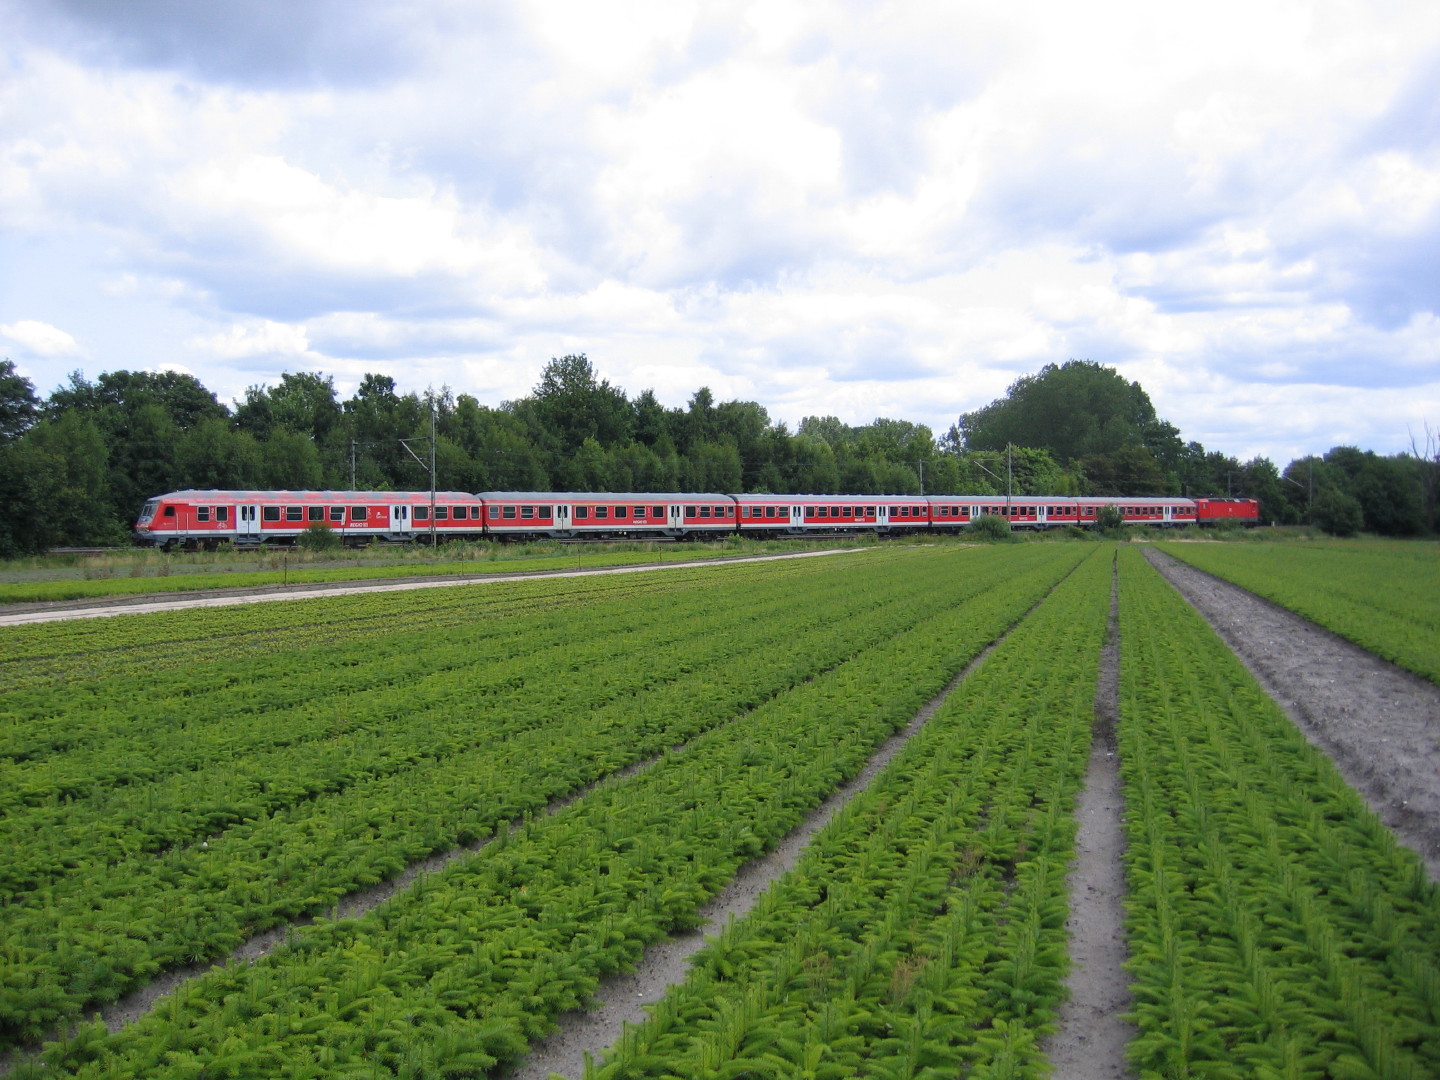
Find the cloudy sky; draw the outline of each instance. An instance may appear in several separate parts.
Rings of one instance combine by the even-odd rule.
[[[287,371],[325,371],[347,397],[367,371],[391,374],[403,391],[445,385],[493,405],[530,392],[548,358],[583,351],[611,383],[682,406],[697,387],[763,404],[778,421],[832,413],[853,424],[884,416],[944,429],[1044,364],[1078,358],[1110,365],[1147,388],[1161,415],[1213,451],[1285,461],[1343,443],[1394,453],[1440,430],[1440,4],[1432,0],[1133,2],[906,3],[370,0],[0,0],[0,350],[46,395],[73,372],[172,368],[193,373],[227,402]]]

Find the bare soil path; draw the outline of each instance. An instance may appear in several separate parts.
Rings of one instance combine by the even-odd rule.
[[[1346,781],[1360,793],[1383,822],[1423,859],[1432,880],[1440,881],[1440,687],[1391,664],[1283,608],[1148,546],[1144,555],[1209,622],[1310,741],[1328,753]]]
[[[1118,599],[1113,582],[1108,634],[1102,654],[1096,692],[1091,751],[1085,784],[1076,801],[1076,853],[1069,872],[1070,914],[1067,922],[1072,966],[1066,981],[1068,997],[1059,1010],[1057,1032],[1046,1041],[1045,1049],[1056,1080],[1122,1080],[1133,1075],[1126,1065],[1125,1050],[1135,1028],[1121,1017],[1130,1008],[1129,977],[1123,966],[1128,954],[1124,928],[1126,884],[1124,874],[1123,796],[1120,782],[1115,727],[1119,717],[1119,676]]]

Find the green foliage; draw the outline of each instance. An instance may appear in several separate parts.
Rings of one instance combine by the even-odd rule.
[[[95,428],[106,450],[103,483],[62,526],[43,525],[56,544],[85,544],[91,536],[123,537],[145,499],[175,488],[419,490],[429,486],[428,472],[402,448],[401,439],[428,439],[434,405],[438,485],[459,491],[560,490],[943,494],[1231,494],[1258,497],[1264,521],[1294,523],[1310,508],[1293,466],[1284,477],[1264,458],[1244,463],[1181,440],[1177,429],[1156,417],[1144,390],[1097,363],[1070,361],[1016,381],[1008,397],[967,415],[938,440],[927,426],[884,416],[856,426],[832,416],[806,417],[793,433],[755,401],[720,401],[702,386],[683,408],[662,406],[651,389],[632,397],[605,380],[582,352],[550,360],[530,396],[492,406],[445,388],[400,394],[392,377],[366,373],[353,397],[340,401],[332,377],[319,372],[283,373],[277,385],[252,385],[231,412],[189,374],[118,371],[89,382],[78,372],[39,407],[38,416],[53,422],[71,413]],[[1338,447],[1321,463],[1324,483],[1360,500],[1367,530],[1406,536],[1440,524],[1440,465],[1417,457],[1382,458]],[[16,445],[20,462],[40,436],[33,388],[11,368],[0,367],[0,445]],[[39,550],[41,544],[13,523],[29,513],[31,490],[45,490],[46,468],[0,484],[1,553]]]
[[[961,417],[959,427],[967,449],[1001,451],[1008,445],[1046,449],[1061,462],[1145,446],[1148,438],[1174,431],[1162,429],[1150,400],[1138,383],[1125,381],[1115,370],[1093,362],[1072,360],[1062,365],[1048,364],[1038,374],[1021,377],[1008,388],[1006,397]]]
[[[966,532],[966,536],[988,542],[1009,541],[1012,537],[1011,524],[1008,519],[997,515],[983,514],[974,520]]]
[[[1388,660],[1440,685],[1440,655],[1434,644],[1440,637],[1440,565],[1431,542],[1350,541],[1338,542],[1166,545],[1163,550],[1205,571],[1228,580],[1296,612]]]
[[[83,707],[94,690],[70,678],[58,696],[45,680],[61,659],[12,647],[6,654],[19,708],[54,720],[24,725],[25,793],[12,812],[15,860],[5,866],[14,892],[3,931],[11,978],[51,988],[44,998],[19,995],[4,1019],[11,1040],[121,990],[161,966],[223,951],[246,933],[304,911],[322,911],[346,890],[391,876],[422,855],[497,832],[503,839],[431,876],[364,918],[295,930],[289,947],[252,966],[222,968],[178,990],[165,1007],[97,1045],[97,1031],[46,1053],[68,1075],[178,1076],[233,1067],[268,1076],[297,1072],[323,1044],[330,1074],[422,1060],[432,1072],[449,1060],[505,1062],[662,934],[694,923],[698,907],[747,859],[778,841],[971,657],[1075,565],[1072,552],[1038,548],[1022,552],[890,551],[878,557],[672,575],[481,593],[438,590],[428,614],[392,597],[198,616],[213,655],[203,666],[174,654],[152,643],[162,624],[146,619],[139,650],[125,624],[75,630],[74,647],[102,667],[107,716]],[[72,977],[81,954],[109,966],[104,982]],[[140,693],[155,724],[136,725],[131,704]],[[595,780],[644,761],[650,766],[590,789]],[[165,723],[183,692],[186,728]],[[93,653],[106,629],[123,654]],[[564,811],[541,813],[564,795],[580,796]],[[43,896],[21,882],[44,879]]]
[[[1331,536],[1348,537],[1356,535],[1364,525],[1363,511],[1357,499],[1337,489],[1326,489],[1317,496],[1310,512],[1310,520]]]
[[[13,361],[6,359],[0,360],[0,445],[17,438],[33,425],[39,413],[39,399],[35,396],[33,382],[19,374]]]
[[[626,1033],[600,1066],[586,1069],[588,1080],[703,1075],[855,1076],[1034,1075],[1042,1061],[1037,1038],[1052,1025],[1065,969],[1065,871],[1074,835],[1069,808],[1084,772],[1092,703],[1078,687],[1093,687],[1108,605],[1110,560],[1091,556],[1028,617],[913,737],[871,784],[817,835],[800,861],[744,920],[732,923],[693,961],[690,977],[657,1003],[649,1020]],[[976,631],[1009,607],[995,589],[970,601]]]
[[[1096,512],[1096,529],[1108,537],[1118,539],[1128,539],[1128,533],[1123,514],[1117,506],[1111,505],[1102,505]]]
[[[297,545],[302,549],[313,552],[323,552],[339,550],[343,546],[341,538],[325,522],[313,522],[296,539]]]
[[[1126,792],[1128,919],[1134,1002],[1131,1018],[1141,1031],[1127,1052],[1139,1076],[1377,1076],[1415,1079],[1440,1075],[1440,962],[1440,896],[1414,852],[1404,849],[1256,683],[1230,650],[1136,551],[1122,550],[1119,557],[1120,636],[1122,643],[1120,761]]]

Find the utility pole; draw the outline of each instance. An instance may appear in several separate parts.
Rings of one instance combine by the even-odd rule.
[[[431,546],[433,551],[436,545],[436,420],[436,407],[434,398],[432,393],[430,404],[430,417],[431,421],[430,444],[430,521]]]
[[[430,479],[430,539],[433,550],[436,543],[436,526],[435,522],[436,496],[436,415],[433,395],[430,403],[431,409],[430,453],[428,467]],[[416,437],[412,439],[399,439],[401,444],[423,469],[427,465],[413,450],[408,444],[424,437]]]
[[[1007,442],[1006,453],[1007,481],[1007,519],[1013,520],[1013,467],[1012,444]]]
[[[355,439],[350,440],[350,489],[352,492],[356,490],[356,451],[357,443]]]

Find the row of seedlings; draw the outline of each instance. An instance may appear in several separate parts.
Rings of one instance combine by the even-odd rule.
[[[1098,550],[975,670],[877,778],[819,833],[794,870],[776,883],[743,920],[733,922],[697,957],[686,981],[670,990],[642,1025],[629,1027],[601,1065],[586,1068],[588,1080],[749,1076],[909,1078],[1035,1076],[1044,1072],[1038,1039],[1052,1027],[1067,964],[1065,874],[1075,835],[1072,808],[1088,757],[1097,671],[1109,607],[1110,559]]]
[[[1038,557],[1029,574],[946,605],[851,659],[666,754],[649,769],[594,790],[561,811],[541,817],[355,921],[325,922],[295,932],[289,946],[251,966],[233,965],[192,982],[153,1013],[112,1037],[95,1024],[44,1053],[49,1067],[81,1077],[265,1076],[474,1076],[522,1053],[528,1041],[550,1029],[557,1014],[586,1000],[601,978],[634,963],[647,943],[696,921],[698,908],[747,860],[772,845],[839,784],[857,771],[878,743],[898,728],[962,666],[1064,575],[1078,556],[1058,551]],[[936,592],[949,593],[970,563],[917,561]]]
[[[1415,1080],[1440,1075],[1440,898],[1416,855],[1399,845],[1320,751],[1309,744],[1197,614],[1132,550],[1121,551],[1120,604],[1122,659],[1120,750],[1126,797],[1128,915],[1137,1035],[1128,1052],[1142,1077],[1238,1077]]]
[[[540,697],[521,684],[522,700],[459,701],[451,721],[466,743],[443,742],[427,757],[406,757],[405,767],[308,797],[300,784],[292,785],[293,805],[268,812],[247,810],[243,792],[223,806],[230,822],[200,821],[215,833],[158,850],[140,850],[76,860],[64,876],[13,897],[0,942],[0,1028],[11,1042],[24,1041],[91,1002],[108,1001],[169,965],[225,954],[257,931],[330,906],[346,892],[399,874],[410,861],[486,836],[502,824],[746,711],[982,587],[986,574],[952,574],[953,588],[937,592],[933,585],[936,560],[911,558],[868,567],[868,573],[804,579],[800,596],[781,578],[783,603],[771,620],[753,627],[739,618],[696,640],[692,657],[630,647],[623,633],[614,635],[617,669],[644,655],[647,663],[590,709],[557,690]],[[594,664],[565,675],[568,649],[538,652],[535,681],[587,689],[604,680]],[[343,768],[348,749],[367,745],[363,731],[326,747],[332,763]],[[232,767],[259,786],[286,782],[269,769],[246,768],[243,759]],[[120,820],[131,835],[153,827],[153,814],[143,806]],[[548,711],[506,730],[513,713],[534,709],[537,699]],[[658,638],[669,633],[664,619],[639,622]],[[715,597],[697,590],[686,598],[708,606]],[[996,564],[995,583],[1016,571]],[[670,612],[683,625],[683,609],[672,602]],[[731,604],[748,612],[766,606]]]

